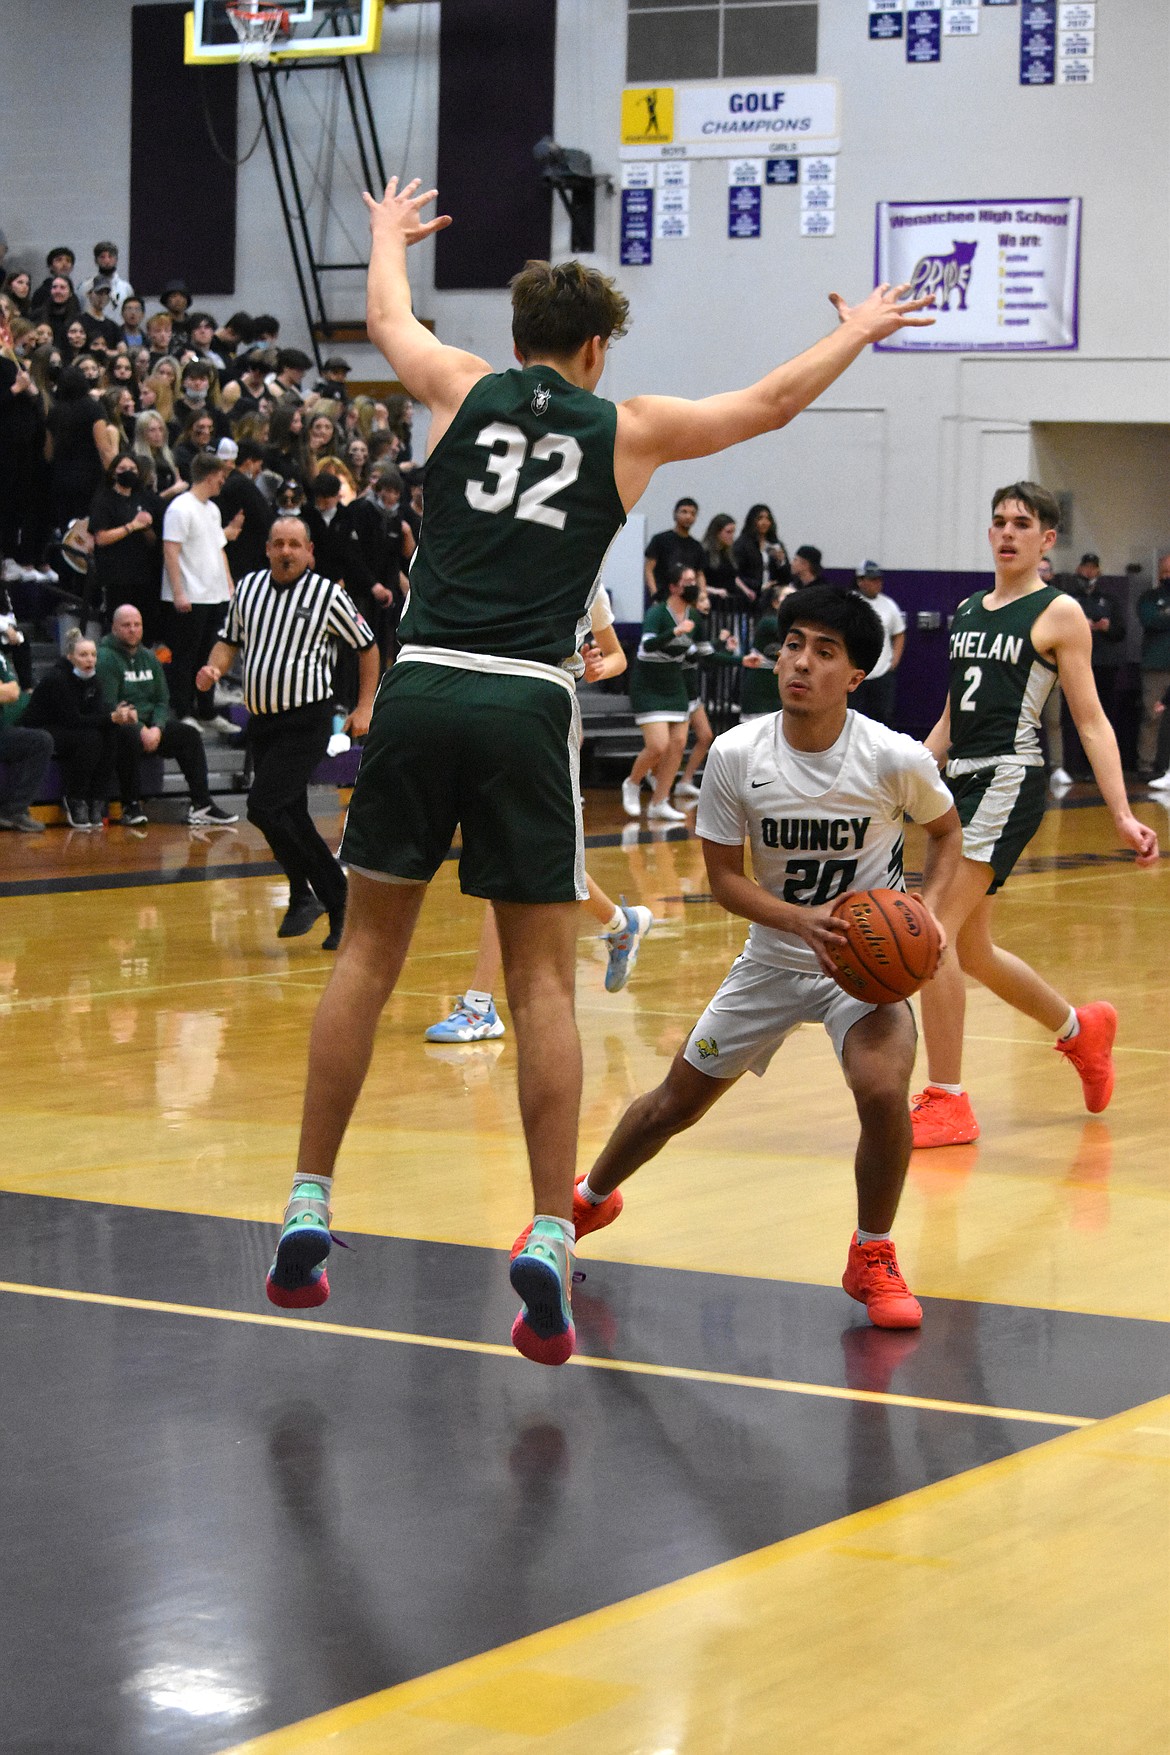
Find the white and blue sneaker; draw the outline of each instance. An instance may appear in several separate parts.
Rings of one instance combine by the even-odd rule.
[[[621,928],[599,935],[609,944],[608,961],[604,984],[607,992],[617,992],[624,987],[635,965],[641,941],[653,926],[653,917],[649,908],[642,906],[627,907],[623,900],[622,909],[625,923]]]
[[[505,1028],[492,1001],[486,1012],[478,1010],[466,1003],[464,996],[459,996],[452,1012],[447,1018],[429,1027],[425,1032],[425,1040],[433,1042],[466,1043],[498,1038],[505,1034]]]

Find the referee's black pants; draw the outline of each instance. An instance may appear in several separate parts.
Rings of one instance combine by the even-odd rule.
[[[254,778],[247,802],[247,818],[260,829],[290,883],[290,905],[307,899],[311,889],[332,917],[343,913],[347,884],[340,865],[317,830],[309,813],[307,791],[311,775],[324,757],[331,731],[333,705],[330,701],[280,713],[252,715],[247,728],[254,762]]]

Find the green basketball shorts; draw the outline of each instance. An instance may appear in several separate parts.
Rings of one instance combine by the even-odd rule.
[[[462,892],[492,900],[534,904],[581,901],[587,897],[579,781],[580,717],[575,696],[556,680],[400,659],[382,679],[347,819],[339,858],[360,872],[405,882],[428,882],[450,851],[456,831],[461,831],[460,880]]]
[[[963,829],[962,855],[970,860],[991,865],[994,876],[987,894],[993,894],[1004,884],[1043,819],[1046,801],[1047,781],[1044,768],[1006,760],[970,773],[947,778]]]

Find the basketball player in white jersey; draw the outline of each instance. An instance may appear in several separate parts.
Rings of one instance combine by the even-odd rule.
[[[832,915],[833,902],[851,890],[902,886],[902,825],[907,815],[929,835],[921,897],[932,912],[954,873],[962,834],[949,791],[926,747],[848,708],[849,697],[881,654],[882,625],[863,598],[816,585],[791,596],[777,610],[781,647],[776,668],[782,709],[717,737],[708,758],[696,817],[712,895],[722,906],[752,922],[747,943],[658,1088],[634,1101],[574,1196],[577,1238],[614,1221],[622,1207],[619,1185],[678,1133],[694,1124],[746,1070],[762,1076],[783,1040],[801,1023],[823,1023],[846,1074],[861,1124],[855,1164],[858,1222],[842,1283],[878,1327],[917,1328],[923,1314],[898,1269],[891,1231],[912,1146],[907,1101],[917,1039],[912,1012],[906,1002],[875,1006],[854,999],[833,980],[828,948],[844,931]],[[750,840],[753,878],[744,871],[744,840]]]

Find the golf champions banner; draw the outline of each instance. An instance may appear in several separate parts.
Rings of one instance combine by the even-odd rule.
[[[878,345],[881,351],[1055,351],[1078,347],[1080,198],[1056,199],[878,203],[876,227],[876,280],[893,284],[909,283],[913,296],[933,296],[936,323],[930,328],[904,330]]]
[[[626,88],[622,96],[622,129],[620,153],[623,158],[666,158],[741,157],[747,152],[784,155],[836,153],[840,144],[840,93],[836,79],[797,78],[764,82],[696,83],[675,86]]]

